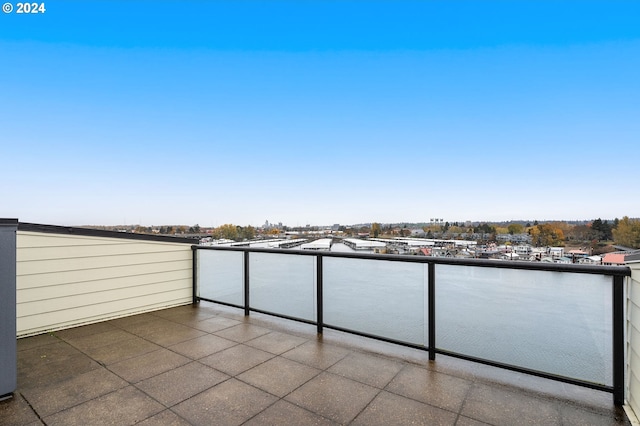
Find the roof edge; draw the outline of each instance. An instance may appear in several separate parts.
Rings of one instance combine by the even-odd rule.
[[[66,235],[74,235],[125,239],[151,241],[168,242],[172,243],[199,244],[198,238],[177,237],[173,236],[129,233],[88,228],[75,227],[29,223],[23,222],[18,222],[18,231],[36,232]]]

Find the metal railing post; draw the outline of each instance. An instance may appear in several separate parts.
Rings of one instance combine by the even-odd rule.
[[[250,293],[249,270],[249,251],[244,251],[243,263],[244,265],[244,315],[249,317],[250,313]]]
[[[428,265],[428,340],[429,360],[435,360],[436,356],[436,331],[435,298],[435,264],[430,262]]]
[[[199,302],[197,284],[198,286],[198,268],[197,270],[198,259],[197,246],[191,246],[192,252],[192,304],[196,304]]]
[[[323,331],[323,257],[319,253],[316,257],[316,264],[317,302],[317,333],[322,335]]]
[[[624,277],[620,276],[614,276],[612,293],[613,299],[613,379],[613,392],[614,404],[618,406],[624,405],[624,371],[625,367],[624,350],[625,345],[624,338]]]

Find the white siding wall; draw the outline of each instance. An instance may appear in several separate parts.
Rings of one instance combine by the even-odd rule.
[[[632,273],[628,295],[627,312],[627,323],[628,341],[627,352],[628,368],[627,372],[629,389],[626,398],[629,405],[633,410],[636,416],[640,415],[640,262],[635,262],[628,265],[632,268]]]
[[[17,336],[26,336],[132,314],[192,303],[192,252],[190,244],[129,239],[19,231],[17,235]]]

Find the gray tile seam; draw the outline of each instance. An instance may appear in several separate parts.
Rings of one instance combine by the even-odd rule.
[[[190,324],[188,324],[173,320],[165,318],[163,318],[167,320],[175,323],[181,325],[200,331],[204,332],[208,334],[214,334],[214,333],[222,331],[235,326],[239,325],[240,324],[235,324],[225,327],[222,328],[213,332],[209,332],[198,328],[193,326]],[[210,320],[216,318],[215,316],[213,317],[202,320],[198,320],[195,322],[202,322]],[[227,319],[233,319],[231,318],[223,317]]]
[[[220,382],[213,385],[194,394],[187,398],[173,404],[169,406],[158,400],[156,398],[149,394],[144,390],[136,386],[143,381],[135,383],[130,383],[130,386],[134,386],[138,390],[161,405],[166,409],[170,409],[191,399],[205,392],[234,378],[235,377],[227,375],[229,377]]]
[[[324,371],[353,381],[362,384],[382,390],[386,390],[386,388],[398,375],[405,367],[404,362],[400,361],[401,364],[403,364],[401,368],[394,374],[392,378],[387,381],[382,387],[373,385],[357,379],[341,374],[327,371],[351,355],[350,353],[334,364],[326,368]],[[352,354],[357,354],[368,355],[368,354],[356,351],[352,351]],[[383,359],[388,359],[387,357]]]
[[[168,406],[159,401],[137,386],[141,382],[148,380],[166,373],[166,371],[144,379],[137,382],[132,382],[120,376],[116,373],[110,370],[105,365],[104,368],[126,381],[131,386],[133,386],[148,396],[168,409],[169,409],[196,396],[232,379],[235,379],[253,388],[266,393],[275,397],[279,400],[284,399],[265,390],[257,387],[239,378],[238,376],[246,372],[278,357],[276,354],[275,356],[263,361],[248,369],[234,375],[229,374],[203,363],[199,362],[199,360],[192,360],[189,362],[194,362],[228,376],[228,378],[205,389],[175,404]],[[315,375],[297,387],[286,395],[285,397],[319,375],[326,370],[318,369],[318,371]],[[295,362],[304,366],[308,366],[307,365],[285,358],[288,361]],[[141,356],[149,355],[148,353],[140,355]],[[233,346],[233,347],[243,344],[241,343]],[[223,351],[219,351],[215,353],[222,352]]]
[[[36,415],[38,419],[42,424],[46,424],[40,415],[37,411],[32,405],[30,401],[21,393],[23,392],[17,392],[20,396],[26,403],[32,412]]]
[[[227,375],[236,378],[240,375],[267,362],[279,356],[275,355],[266,351],[262,351],[273,356],[243,371],[233,375],[217,369],[216,368],[201,362],[200,361],[208,357],[222,352],[229,349],[234,348],[241,345],[247,346],[249,348],[259,350],[261,349],[254,348],[243,343],[237,343],[235,345],[221,350],[205,356],[198,359],[194,361]]]
[[[258,366],[279,356],[280,355],[275,355],[266,351],[243,344],[245,343],[241,343],[233,342],[237,344],[205,356],[192,361],[197,362],[205,366],[213,369],[229,376],[234,377],[238,376]],[[200,361],[212,355],[218,354],[226,350],[238,347],[239,346],[245,346],[248,348],[261,351],[273,356],[263,361],[236,374],[232,375],[223,371],[217,369]]]
[[[138,423],[140,423],[147,420],[152,418],[165,412],[170,412],[175,415],[186,423],[191,425],[191,423],[186,419],[174,411],[170,408],[164,408],[166,409],[150,416],[145,419],[142,420]]]
[[[417,402],[421,404],[427,405],[434,408],[446,411],[451,413],[456,414],[456,422],[458,416],[462,411],[462,406],[465,404],[462,404],[458,412],[423,401],[418,400],[405,395],[400,394],[393,391],[387,388],[393,380],[392,380],[380,391],[385,391],[398,397]],[[400,374],[404,369],[410,367],[406,364],[396,375]],[[473,386],[474,382],[471,382],[472,384],[467,391],[468,394]],[[466,400],[467,395],[464,396],[466,398],[462,401]],[[440,374],[447,374],[445,373],[441,373],[437,372]],[[469,380],[464,379],[468,382]],[[450,377],[455,377],[454,375]],[[456,377],[457,379],[461,378]]]
[[[119,391],[133,385],[127,381],[127,385],[119,388],[94,397],[81,402],[64,408],[64,409],[48,414],[44,417],[50,417],[70,410],[95,400],[101,398]],[[43,424],[47,425],[47,422],[36,413]]]
[[[282,397],[269,392],[243,380],[236,376],[233,376],[235,379],[260,391],[264,392],[277,398],[275,402],[252,417],[255,417],[267,409],[281,400],[304,410],[334,423],[336,421],[326,417],[319,413],[312,411],[305,407],[299,405],[292,401],[285,399],[290,395],[311,381],[317,378],[320,374],[325,373],[341,378],[353,381],[373,388],[378,391],[376,394],[358,414],[347,423],[348,424],[354,421],[369,405],[383,390],[348,378],[326,371],[326,369],[318,369],[317,373]],[[292,361],[307,367],[307,365],[285,358],[288,361]],[[270,360],[275,359],[275,357],[270,359]],[[252,370],[250,369],[245,371]]]
[[[120,360],[114,363],[108,364],[110,365],[147,355],[160,350],[165,349],[171,352],[189,359],[192,361],[196,361],[200,359],[204,358],[210,355],[220,352],[225,349],[203,356],[197,359],[193,359],[190,357],[171,349],[171,346],[173,346],[203,337],[205,335],[213,335],[213,333],[209,333],[202,330],[196,329],[192,327],[186,326],[195,330],[202,331],[204,335],[195,337],[187,340],[170,345],[166,345],[157,343],[150,340],[143,336],[137,335],[126,330],[122,330],[147,342],[160,347],[158,349],[147,352]],[[228,341],[235,344],[228,348],[234,347],[241,343],[236,342],[219,336],[214,336]],[[96,360],[91,356],[83,352],[87,356],[101,365],[108,368],[108,366]]]
[[[105,393],[98,395],[94,397],[72,405],[66,407],[57,411],[48,414],[44,417],[48,417],[81,405],[102,397],[113,393],[121,390],[129,386],[132,386],[133,384],[118,376],[119,378],[123,380],[126,384],[123,385]],[[35,410],[28,401],[27,401],[36,414],[40,418],[42,423],[46,425],[46,422],[42,418],[39,413]],[[66,381],[78,376],[70,376],[56,383],[61,384]],[[103,366],[101,368],[107,371],[111,371]],[[28,399],[23,395],[24,400]],[[85,372],[81,374],[86,374]],[[110,372],[114,374],[116,373]]]
[[[260,411],[242,423],[245,424],[249,422],[254,418],[266,411],[273,406],[280,402],[284,402],[290,404],[307,412],[331,422],[336,423],[336,422],[318,413],[312,411],[304,407],[298,405],[290,401],[284,399],[284,397],[277,397],[278,399],[264,409]]]
[[[218,336],[213,336],[225,340],[226,340],[233,344],[233,345],[205,355],[201,357],[197,358],[192,358],[171,348],[172,346],[176,346],[205,336],[200,336],[181,342],[176,343],[169,346],[159,345],[159,346],[172,352],[190,359],[193,361],[197,361],[201,359],[205,358],[209,356],[223,351],[239,345],[241,343]]]
[[[294,335],[290,333],[286,333],[278,330],[272,330],[267,333],[259,336],[244,343],[247,343],[252,341],[263,337],[268,336],[274,333],[285,334],[294,337],[301,338],[305,339],[305,342],[298,344],[291,348],[284,351],[284,352],[278,353],[268,352],[270,351],[257,347],[250,346],[254,348],[262,350],[266,352],[272,353],[274,355],[279,356],[304,344],[308,342],[309,340],[308,338]]]
[[[372,399],[351,419],[348,423],[349,424],[353,423],[378,397],[385,390],[375,387],[373,388],[378,390],[378,391]]]
[[[469,397],[473,389],[477,387],[477,384],[475,380],[474,380],[469,387],[466,392],[457,414],[455,422],[456,425],[461,417],[465,417],[484,423],[487,423],[473,417],[467,415],[463,416],[462,413]]]
[[[225,374],[230,377],[201,391],[196,393],[185,399],[170,406],[168,406],[158,400],[140,388],[135,384],[130,383],[130,386],[133,386],[150,398],[162,405],[167,410],[169,410],[186,422],[192,424],[186,419],[185,419],[173,410],[172,408],[189,400],[198,396],[203,393],[208,391],[213,388],[231,380],[234,379],[261,392],[266,393],[276,398],[274,402],[257,413],[242,423],[246,423],[254,417],[259,415],[280,401],[284,401],[313,414],[329,420],[331,420],[319,414],[284,399],[288,395],[319,375],[324,370],[320,370],[317,374],[304,383],[299,386],[283,397],[280,397],[257,387],[240,379],[236,376]],[[201,364],[207,367],[211,368],[215,370],[215,368]],[[158,414],[157,413],[149,417],[150,418]],[[264,364],[263,363],[257,364],[259,365]]]
[[[312,367],[319,371],[310,378],[292,390],[282,397],[281,397],[245,381],[238,377],[239,376],[267,362],[279,357],[280,356],[276,356],[269,359],[237,375],[232,377],[241,382],[259,390],[275,397],[279,399],[283,399],[303,386],[310,381],[314,379],[319,375],[326,371],[318,368]],[[310,367],[306,365],[290,359],[284,358],[288,361],[297,363],[305,367]]]

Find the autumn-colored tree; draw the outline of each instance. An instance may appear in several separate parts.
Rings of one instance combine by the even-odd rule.
[[[250,240],[254,238],[256,234],[256,231],[254,227],[250,225],[243,227],[239,227],[239,237],[244,240]]]
[[[371,226],[370,235],[371,235],[375,238],[376,238],[380,235],[381,231],[381,227],[379,223],[373,223]]]
[[[550,224],[540,224],[529,229],[529,232],[532,238],[532,243],[536,246],[564,246],[564,242],[565,238],[562,229],[557,228]]]
[[[213,232],[214,238],[219,239],[227,239],[236,240],[238,237],[238,231],[236,226],[232,224],[224,224],[219,227],[215,228]]]
[[[452,233],[457,234],[467,232],[467,229],[458,225],[454,225],[449,228],[449,232]]]
[[[626,216],[621,220],[619,221],[616,229],[613,229],[613,237],[616,244],[632,248],[640,248],[640,220],[636,219],[630,219]]]
[[[521,224],[516,223],[512,223],[507,227],[508,231],[508,233],[512,235],[516,234],[520,234],[523,232],[524,228]]]

